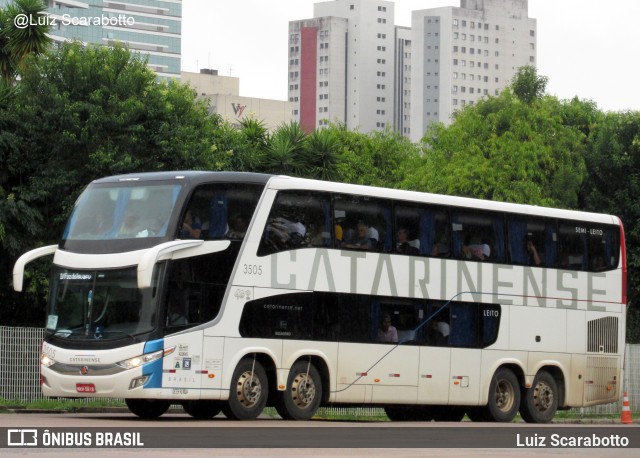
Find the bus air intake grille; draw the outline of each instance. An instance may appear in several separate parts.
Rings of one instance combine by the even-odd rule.
[[[597,319],[588,321],[588,332],[587,351],[590,353],[618,353],[618,317],[604,317]]]

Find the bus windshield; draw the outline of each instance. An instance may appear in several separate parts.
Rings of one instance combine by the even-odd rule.
[[[47,330],[59,338],[71,340],[115,340],[129,337],[135,340],[135,336],[153,331],[156,308],[154,298],[144,296],[152,294],[153,288],[144,292],[137,288],[137,271],[135,267],[107,270],[71,270],[55,267],[53,274],[47,321]]]
[[[63,240],[104,240],[131,239],[153,237],[165,237],[169,228],[169,224],[173,209],[181,188],[179,184],[152,184],[124,186],[120,183],[116,184],[89,186],[79,198],[63,235]]]

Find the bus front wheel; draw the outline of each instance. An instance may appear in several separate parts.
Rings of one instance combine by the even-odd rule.
[[[222,404],[220,401],[210,400],[200,400],[196,401],[184,401],[182,405],[186,413],[192,417],[198,419],[211,419],[220,413],[222,409]]]
[[[223,410],[227,417],[236,420],[251,420],[257,418],[262,412],[266,404],[268,396],[268,381],[266,373],[262,365],[256,360],[252,358],[245,358],[239,363],[234,372],[231,383],[228,403]]]
[[[130,411],[137,416],[144,419],[156,419],[165,413],[170,408],[170,401],[150,399],[125,399],[125,403]]]
[[[540,371],[535,378],[532,387],[523,392],[523,399],[520,408],[520,412],[523,419],[528,423],[547,423],[551,421],[557,410],[558,406],[558,391],[556,382],[552,375],[545,371]]]
[[[511,422],[517,413],[520,406],[520,402],[521,394],[518,379],[512,371],[506,368],[501,368],[496,371],[491,381],[487,409],[488,418],[497,422]]]
[[[289,375],[286,389],[282,394],[279,401],[278,412],[284,419],[291,420],[308,420],[314,416],[319,406],[322,398],[322,385],[321,378],[318,371],[313,364],[303,361],[299,361],[292,366]]]

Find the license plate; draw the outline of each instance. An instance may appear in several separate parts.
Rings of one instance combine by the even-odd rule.
[[[95,393],[96,391],[95,385],[92,383],[82,383],[84,384],[79,383],[77,384],[76,385],[76,389],[78,393]]]

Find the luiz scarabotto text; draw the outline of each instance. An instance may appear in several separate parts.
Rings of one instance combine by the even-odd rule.
[[[628,447],[630,442],[628,437],[616,434],[606,435],[599,435],[594,433],[581,435],[565,435],[557,433],[546,435],[536,433],[532,435],[516,433],[516,446],[519,447],[575,447],[586,448],[584,447],[605,448]]]

